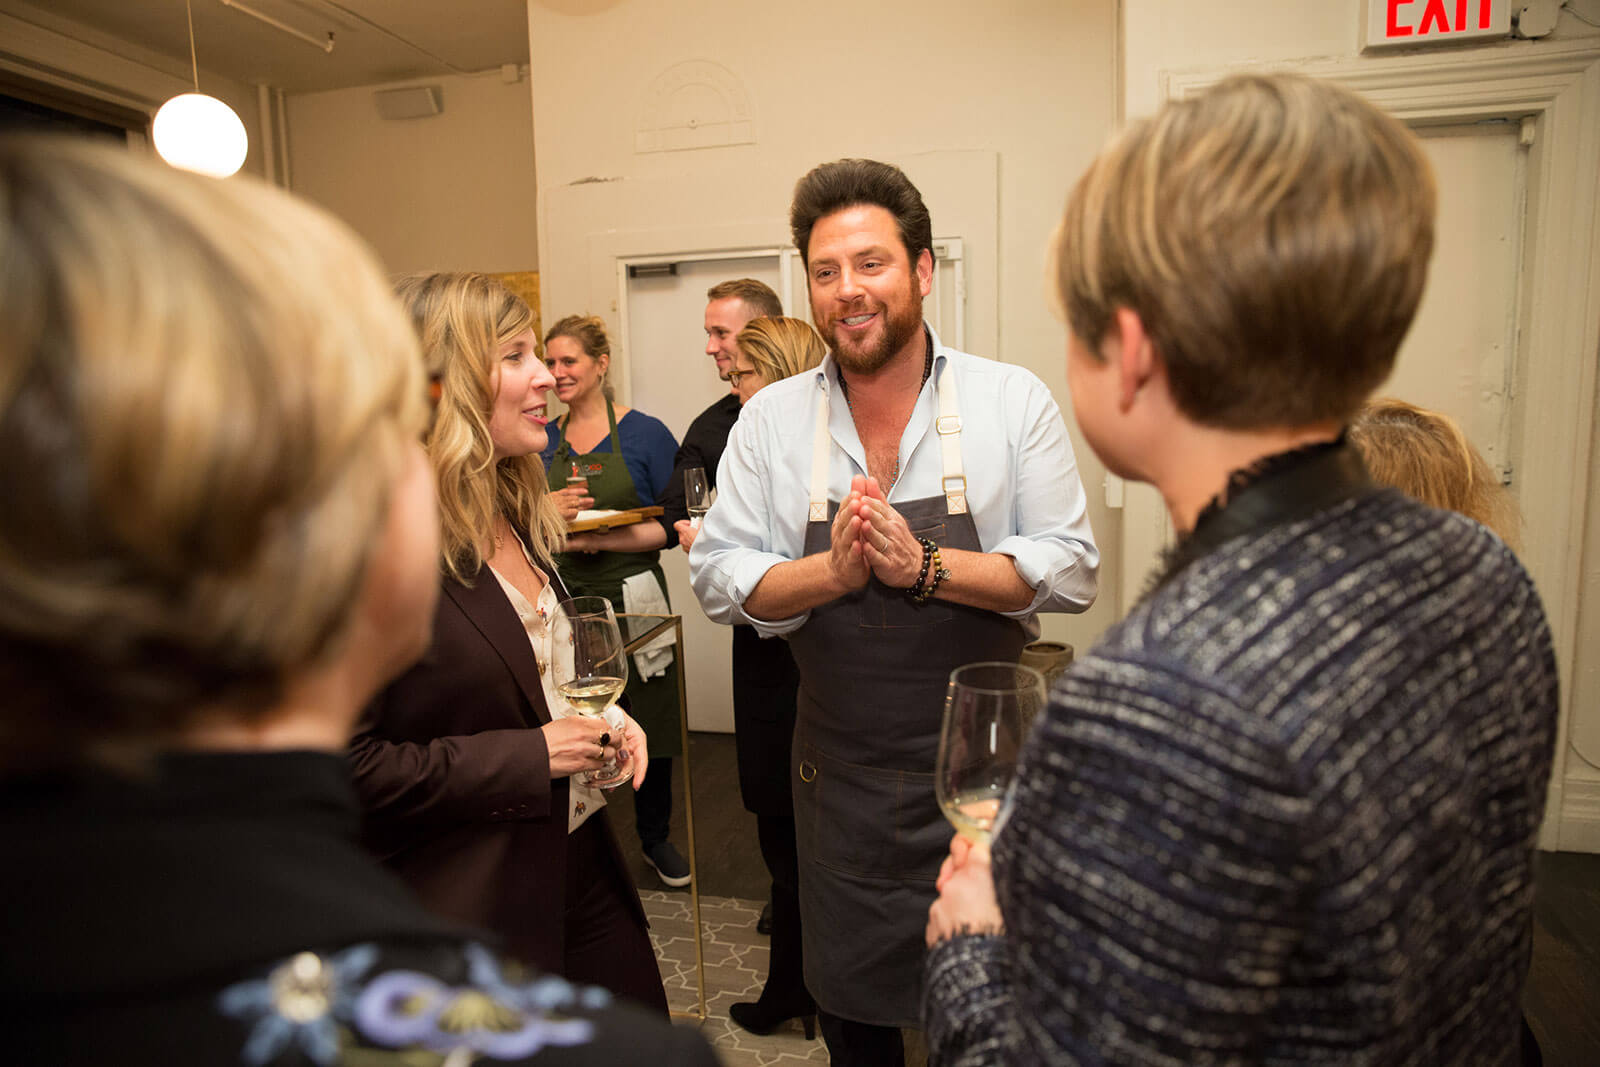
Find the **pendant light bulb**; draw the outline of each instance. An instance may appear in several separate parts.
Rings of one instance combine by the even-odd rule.
[[[158,111],[153,122],[152,135],[158,154],[172,166],[219,178],[229,177],[238,171],[246,158],[248,143],[245,129],[238,115],[222,100],[199,93],[198,70],[190,0],[185,0],[188,34],[195,91],[170,98]]]
[[[168,100],[156,114],[153,125],[153,137],[157,153],[172,166],[224,179],[237,172],[245,161],[248,143],[245,127],[236,113],[225,103],[213,97],[197,93],[183,93]]]

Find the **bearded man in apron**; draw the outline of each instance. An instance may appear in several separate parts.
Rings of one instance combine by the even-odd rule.
[[[823,1033],[835,1065],[903,1063],[902,1028],[918,1026],[923,927],[952,831],[936,807],[932,775],[948,675],[964,662],[1017,658],[1041,611],[1084,611],[1095,599],[1098,555],[1088,524],[1085,497],[1057,404],[1032,373],[943,347],[920,315],[934,275],[930,219],[918,191],[898,168],[869,160],[843,160],[816,168],[797,184],[790,222],[808,274],[813,318],[831,351],[819,369],[768,386],[748,402],[733,430],[718,475],[719,497],[690,553],[691,582],[708,616],[788,639],[801,675],[792,772],[799,855],[806,981],[819,1006]]]

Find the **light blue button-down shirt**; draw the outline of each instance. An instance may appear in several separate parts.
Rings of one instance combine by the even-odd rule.
[[[961,353],[940,344],[934,335],[935,358],[931,378],[923,387],[900,443],[900,476],[888,494],[890,504],[942,495],[942,454],[935,424],[939,408],[934,386],[947,374],[957,375],[961,423],[961,449],[969,508],[984,551],[1012,556],[1019,575],[1036,592],[1029,606],[1006,614],[1023,621],[1031,637],[1037,635],[1036,613],[1043,611],[1081,612],[1090,606],[1096,596],[1099,555],[1087,518],[1086,498],[1059,408],[1045,385],[1027,369]],[[810,613],[769,621],[750,617],[743,604],[772,566],[802,557],[807,520],[817,405],[829,397],[829,500],[843,500],[853,476],[867,474],[865,452],[839,384],[832,355],[817,368],[762,388],[744,407],[731,433],[716,476],[718,497],[688,555],[692,585],[705,611],[715,622],[752,625],[764,636],[786,635],[803,625]]]

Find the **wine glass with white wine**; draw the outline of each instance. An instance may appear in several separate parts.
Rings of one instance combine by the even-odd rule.
[[[1032,668],[1008,662],[981,662],[958,667],[950,676],[936,766],[935,791],[940,808],[958,832],[976,843],[988,844],[998,825],[1006,795],[1014,779],[1020,753],[1036,716],[1045,705],[1046,693],[1042,675]]]
[[[628,667],[621,632],[610,601],[604,597],[584,596],[562,601],[552,619],[554,658],[553,670],[558,691],[579,714],[608,720],[620,757],[609,760],[599,771],[585,773],[579,776],[580,783],[610,789],[629,781],[633,771],[626,761],[626,751],[622,746],[621,720],[604,714],[627,685]]]
[[[710,496],[705,470],[700,467],[691,467],[684,470],[686,507],[692,526],[698,529],[704,516],[710,508]]]

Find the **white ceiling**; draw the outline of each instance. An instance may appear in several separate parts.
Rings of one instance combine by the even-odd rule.
[[[202,90],[207,72],[299,93],[444,74],[484,71],[510,63],[527,64],[529,55],[526,0],[238,0],[242,4],[322,41],[332,31],[335,43],[331,54],[217,0],[191,0]],[[0,0],[0,11],[113,52],[189,76],[190,62],[185,0]],[[581,10],[609,6],[604,0],[543,0],[553,7]]]

